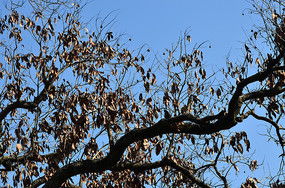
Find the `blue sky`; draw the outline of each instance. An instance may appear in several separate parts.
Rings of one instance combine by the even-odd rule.
[[[186,30],[189,30],[194,43],[201,43],[207,41],[212,48],[206,50],[205,56],[208,64],[217,65],[224,65],[226,56],[230,53],[235,58],[241,58],[242,53],[240,49],[249,29],[254,23],[249,15],[246,14],[250,5],[247,1],[207,0],[200,1],[182,0],[154,0],[137,1],[127,0],[95,0],[87,8],[88,15],[95,16],[100,12],[101,17],[113,11],[113,15],[117,16],[115,25],[112,27],[116,32],[125,34],[131,37],[137,45],[147,44],[155,52],[161,52],[163,49],[171,47],[171,44],[175,43],[180,35]]]
[[[244,43],[251,34],[249,30],[254,29],[254,25],[259,25],[258,18],[253,15],[249,14],[250,5],[249,1],[208,0],[195,1],[187,0],[147,0],[143,1],[123,0],[97,0],[90,3],[85,10],[86,14],[91,17],[95,16],[99,13],[103,17],[111,12],[114,17],[116,16],[116,22],[113,27],[113,31],[131,38],[134,46],[146,45],[151,49],[154,54],[160,54],[166,48],[170,48],[187,29],[192,38],[192,44],[198,44],[207,41],[204,50],[203,48],[206,66],[210,69],[224,68],[226,64],[226,57],[230,57],[231,61],[236,62],[242,62],[244,58]],[[233,185],[240,183],[245,181],[246,177],[254,176],[258,178],[269,174],[274,175],[279,164],[278,157],[280,153],[280,148],[275,147],[274,143],[268,141],[262,136],[266,131],[265,123],[250,118],[232,130],[235,131],[246,130],[251,141],[252,151],[254,151],[259,162],[264,164],[264,167],[260,168],[256,172],[251,172],[248,168],[242,169],[239,176],[233,176]]]

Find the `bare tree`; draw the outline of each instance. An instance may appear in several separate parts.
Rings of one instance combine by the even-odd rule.
[[[280,179],[271,185],[275,187],[282,186],[284,153],[284,108],[285,74],[284,57],[285,33],[284,29],[285,9],[283,1],[254,1],[255,13],[259,13],[265,24],[252,33],[252,37],[245,46],[245,59],[243,64],[227,63],[227,67],[220,72],[225,78],[218,83],[216,74],[207,72],[203,65],[203,53],[198,45],[191,48],[190,36],[186,33],[173,48],[166,50],[164,60],[153,64],[144,61],[147,49],[134,50],[125,48],[120,37],[115,35],[110,29],[109,19],[96,20],[97,26],[93,31],[80,21],[80,4],[68,5],[69,1],[42,1],[30,0],[16,5],[14,0],[12,12],[0,19],[1,44],[0,49],[0,89],[0,147],[1,181],[3,185],[13,182],[13,186],[36,187],[75,187],[85,185],[89,187],[136,187],[166,185],[176,187],[230,187],[230,173],[238,170],[239,165],[246,164],[251,170],[255,170],[259,164],[255,159],[247,157],[245,153],[250,152],[250,141],[245,131],[229,133],[224,130],[230,130],[250,116],[269,124],[268,136],[280,146],[280,172],[276,177]],[[265,39],[272,51],[265,54],[255,46],[255,41]],[[18,8],[23,6],[32,6],[34,11],[31,16],[22,15]],[[241,187],[257,187],[258,179],[251,177]],[[248,74],[249,70],[256,73]]]

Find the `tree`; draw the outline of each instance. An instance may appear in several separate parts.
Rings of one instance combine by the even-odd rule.
[[[106,19],[97,20],[97,28],[89,32],[86,25],[79,20],[81,6],[75,2],[71,7],[67,7],[67,1],[41,1],[31,0],[26,4],[12,4],[11,12],[0,20],[1,47],[0,82],[2,86],[0,98],[1,145],[1,154],[0,159],[2,184],[13,182],[13,186],[38,187],[75,187],[85,184],[89,187],[138,187],[164,184],[176,187],[205,187],[220,186],[229,187],[230,172],[238,169],[239,164],[247,164],[251,170],[255,170],[259,164],[256,160],[243,155],[250,150],[250,142],[245,131],[228,133],[224,131],[231,129],[251,116],[270,124],[269,137],[282,148],[281,161],[285,155],[284,148],[284,130],[282,123],[284,116],[285,67],[284,62],[284,5],[282,1],[261,1],[254,3],[255,11],[264,19],[264,25],[253,32],[249,41],[245,46],[245,62],[240,65],[228,62],[227,68],[221,71],[225,79],[223,84],[215,85],[214,73],[207,74],[203,64],[203,53],[199,48],[189,49],[191,37],[186,33],[178,43],[176,48],[168,50],[164,62],[152,64],[145,61],[144,49],[137,51],[125,48],[121,38],[112,32]],[[256,41],[266,39],[271,53],[264,53],[257,48]],[[35,9],[31,17],[17,11],[23,6],[31,6]],[[241,187],[256,187],[259,180],[253,177],[248,179]],[[282,173],[272,186],[282,186]]]

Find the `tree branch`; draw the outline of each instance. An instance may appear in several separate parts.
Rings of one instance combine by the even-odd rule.
[[[229,103],[228,108],[228,113],[230,117],[231,118],[235,118],[238,114],[242,105],[242,101],[243,102],[240,97],[242,96],[243,90],[248,85],[257,81],[261,82],[263,81],[271,74],[275,71],[281,70],[285,70],[285,66],[273,67],[279,63],[284,55],[279,54],[275,59],[269,58],[267,63],[269,65],[267,69],[263,71],[257,73],[244,79],[237,83],[236,89]]]
[[[25,162],[29,160],[30,161],[40,162],[45,159],[50,160],[55,160],[59,157],[63,157],[57,153],[52,153],[44,155],[37,155],[31,152],[28,152],[28,153],[22,156],[4,156],[0,157],[0,164],[4,166],[5,167],[7,171],[9,171],[13,170],[14,163],[21,164],[25,164]]]
[[[205,188],[209,188],[210,186],[206,184],[202,181],[194,176],[193,177],[193,173],[184,167],[181,166],[176,163],[172,160],[167,158],[164,158],[160,161],[159,161],[151,163],[119,163],[112,167],[106,170],[117,171],[130,170],[136,172],[144,172],[144,171],[158,168],[162,168],[168,166],[180,172],[186,177],[193,183],[196,184],[201,187]],[[41,177],[32,183],[29,187],[30,188],[34,188],[39,186],[46,182],[46,178],[45,177]]]
[[[237,116],[240,112],[240,109],[244,101],[241,97],[244,88],[251,83],[265,80],[273,71],[284,70],[285,66],[281,67],[271,67],[262,72],[259,72],[239,82],[228,106],[228,113],[224,112],[223,111],[216,116],[207,117],[199,119],[190,114],[181,115],[167,119],[162,119],[152,126],[147,128],[135,129],[127,133],[118,140],[111,149],[108,155],[103,158],[95,160],[87,160],[75,162],[64,166],[56,172],[46,184],[44,187],[58,187],[69,178],[78,174],[94,172],[102,172],[115,166],[122,156],[126,149],[129,145],[140,140],[152,138],[159,135],[174,133],[182,133],[199,135],[210,134],[223,130],[230,129],[245,118],[237,118]],[[282,58],[278,56],[276,59],[271,59],[269,63],[275,64],[278,61]],[[218,118],[216,122],[211,123],[204,120],[213,120],[213,118]]]
[[[243,95],[242,97],[242,101],[245,101],[253,99],[261,98],[266,97],[270,97],[275,96],[279,94],[284,92],[285,90],[285,88],[280,87],[276,87],[271,89],[266,89],[253,92],[248,93]]]
[[[84,173],[95,172],[101,172],[111,168],[118,162],[128,146],[133,143],[144,139],[148,139],[159,135],[171,133],[183,133],[201,135],[205,134],[209,134],[223,130],[233,127],[237,123],[234,121],[222,121],[229,118],[225,114],[221,119],[214,123],[203,124],[183,123],[190,119],[186,116],[182,115],[183,116],[179,116],[167,119],[163,119],[158,122],[152,126],[147,128],[135,129],[127,133],[118,140],[112,148],[107,156],[103,158],[95,160],[87,160],[75,162],[67,165],[58,170],[51,178],[46,184],[45,187],[50,187],[59,186],[65,181],[69,178],[78,174]]]
[[[251,115],[255,118],[259,120],[261,120],[271,124],[275,129],[276,131],[276,133],[278,137],[279,142],[282,147],[283,153],[285,153],[284,149],[285,143],[285,141],[280,133],[280,129],[281,129],[277,123],[270,119],[265,117],[261,116],[258,115],[253,112],[251,112]]]

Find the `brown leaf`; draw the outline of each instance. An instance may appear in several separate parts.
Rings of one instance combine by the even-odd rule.
[[[237,148],[240,153],[243,153],[243,148],[241,144],[239,144],[238,143]]]
[[[252,171],[256,169],[257,169],[258,166],[257,161],[258,160],[252,160],[249,167],[251,171],[252,169]]]
[[[245,140],[244,141],[246,145],[246,150],[249,151],[250,147],[250,141],[247,139]]]
[[[18,143],[17,145],[16,143],[16,148],[19,153],[23,148],[22,145]]]
[[[143,142],[143,149],[146,150],[148,149],[150,145],[147,139],[144,139]]]

